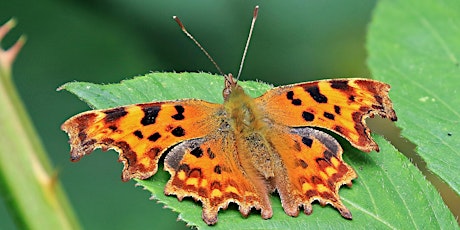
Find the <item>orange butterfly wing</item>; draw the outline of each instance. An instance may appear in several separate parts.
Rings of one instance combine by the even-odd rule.
[[[321,205],[330,204],[339,210],[340,214],[344,217],[348,219],[352,218],[351,212],[343,205],[338,194],[339,188],[344,184],[351,186],[352,182],[357,176],[354,170],[342,160],[342,149],[337,141],[327,133],[307,127],[302,128],[282,129],[274,129],[267,137],[267,138],[280,158],[275,158],[277,167],[276,174],[274,178],[274,184],[280,196],[283,208],[288,215],[297,216],[299,212],[299,207],[303,207],[306,214],[312,214],[312,207],[311,203],[315,200],[319,201]]]
[[[257,183],[261,181],[250,177],[249,173],[242,167],[241,163],[240,155],[237,151],[233,134],[228,132],[214,132],[207,138],[196,139],[183,142],[172,149],[165,158],[165,169],[171,174],[171,178],[168,182],[165,188],[165,194],[169,195],[173,194],[177,196],[179,200],[187,196],[191,196],[196,200],[200,200],[203,207],[202,218],[209,225],[217,223],[217,215],[220,208],[226,209],[230,202],[236,203],[240,206],[239,210],[244,216],[248,215],[252,207],[257,209],[261,209],[263,218],[269,218],[273,215],[267,189],[264,183]]]
[[[173,101],[138,104],[103,110],[93,110],[76,115],[65,122],[61,127],[69,135],[71,147],[71,161],[77,161],[83,156],[92,152],[95,148],[114,149],[119,152],[119,160],[124,163],[122,178],[124,182],[132,178],[146,179],[156,173],[160,156],[171,146],[184,140],[202,137],[218,128],[215,122],[210,122],[221,105],[214,104],[199,100],[179,100]]]
[[[341,159],[343,151],[338,142],[331,136],[324,132],[309,127],[319,127],[328,129],[341,135],[359,149],[365,151],[378,150],[378,146],[370,136],[370,131],[365,123],[365,118],[375,114],[395,120],[397,119],[388,95],[389,86],[381,82],[364,79],[339,79],[335,80],[323,80],[273,88],[260,97],[255,99],[255,104],[271,128],[265,137],[277,155],[274,159],[277,170],[276,171],[274,185],[280,195],[283,208],[288,215],[297,216],[299,211],[299,207],[303,205],[305,214],[310,214],[312,210],[311,202],[318,200],[322,205],[330,204],[337,208],[343,217],[348,219],[352,218],[351,212],[343,205],[338,194],[338,190],[343,184],[352,185],[352,180],[357,177],[356,172]]]
[[[390,86],[384,83],[368,79],[334,79],[330,80],[322,80],[278,87],[272,89],[260,97],[256,99],[256,102],[269,119],[275,120],[277,124],[293,127],[299,127],[304,126],[325,128],[337,133],[345,138],[355,147],[363,151],[369,152],[373,150],[379,150],[377,145],[370,136],[370,131],[365,122],[365,118],[376,115],[396,121],[397,117],[392,107],[392,103],[388,96]]]

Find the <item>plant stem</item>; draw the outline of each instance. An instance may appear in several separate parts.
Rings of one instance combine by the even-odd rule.
[[[79,229],[80,227],[58,180],[52,173],[51,166],[37,133],[28,117],[23,104],[13,84],[11,76],[11,64],[20,48],[24,42],[25,38],[20,38],[18,42],[9,50],[0,49],[0,174],[0,191],[19,228],[36,229]],[[10,20],[1,29],[10,30],[14,25],[14,21]],[[3,37],[0,33],[0,42]]]

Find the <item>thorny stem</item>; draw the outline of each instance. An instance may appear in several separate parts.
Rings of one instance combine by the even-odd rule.
[[[31,122],[22,103],[11,78],[11,69],[14,61],[25,41],[26,37],[22,36],[10,49],[3,50],[0,46],[0,173],[0,192],[6,203],[19,228],[36,229],[76,229],[80,228],[63,190],[53,173],[45,151]],[[3,37],[15,26],[16,22],[12,19],[0,27],[0,43]]]

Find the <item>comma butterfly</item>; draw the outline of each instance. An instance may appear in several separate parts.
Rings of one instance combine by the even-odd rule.
[[[313,201],[318,200],[321,205],[330,204],[337,209],[344,218],[351,219],[352,215],[342,202],[338,194],[339,188],[344,184],[350,185],[357,176],[354,170],[342,160],[342,148],[332,136],[314,127],[320,127],[339,134],[358,149],[367,152],[380,149],[371,137],[364,119],[378,115],[396,121],[397,118],[388,95],[390,86],[384,83],[367,79],[341,79],[323,80],[276,87],[257,98],[251,98],[230,74],[225,76],[225,86],[223,92],[224,104],[217,104],[195,99],[156,102],[130,105],[109,109],[84,112],[69,119],[62,125],[62,129],[69,134],[71,147],[71,161],[77,161],[97,148],[115,149],[124,165],[122,180],[127,181],[133,178],[146,179],[157,173],[159,158],[165,153],[164,168],[172,175],[163,192],[168,195],[176,195],[179,200],[190,196],[202,203],[202,218],[209,225],[216,224],[219,209],[226,209],[230,202],[237,203],[242,216],[247,216],[252,208],[260,210],[262,218],[267,219],[273,215],[269,197],[276,190],[281,199],[283,209],[289,216],[297,216],[301,206],[306,214],[311,214]],[[215,63],[201,46],[185,29],[179,19],[175,17],[181,28],[203,51]],[[256,6],[245,52],[247,48],[259,7]]]

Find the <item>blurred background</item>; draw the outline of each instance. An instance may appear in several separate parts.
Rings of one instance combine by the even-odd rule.
[[[17,0],[0,2],[0,24],[15,16],[19,24],[4,40],[2,47],[8,47],[23,33],[28,39],[13,68],[13,76],[17,87],[81,223],[86,229],[116,229],[137,228],[186,229],[184,222],[176,222],[177,214],[163,210],[161,205],[149,200],[149,193],[139,188],[134,188],[134,181],[123,183],[120,179],[122,164],[117,162],[116,152],[101,153],[97,151],[76,164],[69,161],[69,148],[67,135],[59,129],[61,123],[71,116],[90,108],[68,92],[56,92],[56,88],[69,81],[89,81],[97,83],[114,83],[153,71],[200,71],[216,73],[215,68],[200,51],[180,30],[172,18],[173,14],[179,16],[189,30],[202,44],[225,72],[237,73],[254,6],[260,5],[259,15],[242,75],[243,80],[257,79],[277,85],[334,77],[370,77],[366,67],[365,34],[375,2],[358,0],[340,1],[224,1],[202,0],[195,1],[99,0],[60,0]],[[2,199],[0,205],[0,229],[9,229],[15,227]]]

